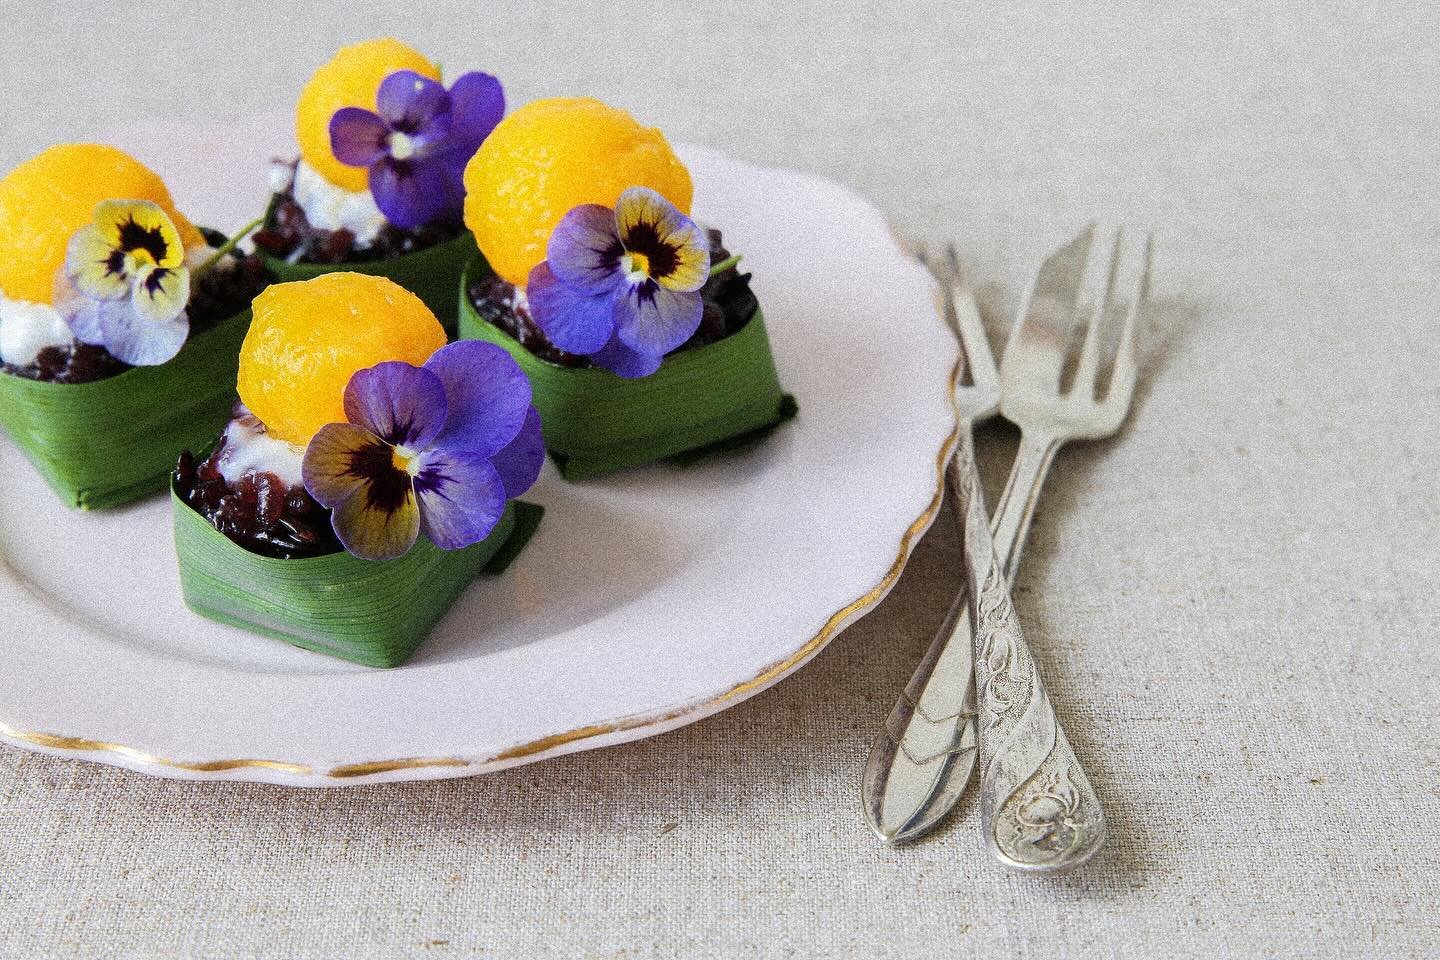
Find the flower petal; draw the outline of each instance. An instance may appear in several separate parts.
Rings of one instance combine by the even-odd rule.
[[[701,289],[708,277],[710,264],[708,239],[695,223],[655,190],[633,186],[621,194],[616,204],[616,219],[620,237],[626,250],[644,256],[650,278],[670,290],[685,292]]]
[[[443,385],[448,412],[444,427],[433,443],[435,447],[476,453],[485,456],[492,456],[513,440],[523,424],[531,401],[531,384],[518,363],[501,347],[483,341],[461,340],[441,348],[425,362],[424,368],[434,373]]]
[[[628,379],[642,378],[655,372],[663,362],[663,355],[634,350],[619,339],[618,334],[599,351],[589,356],[595,365]]]
[[[109,308],[112,304],[129,310],[128,302],[102,301],[91,300],[83,297],[66,305],[65,319],[77,341],[91,345],[103,345],[104,339],[103,325],[101,319],[102,308]]]
[[[699,291],[677,292],[660,286],[653,281],[646,281],[626,288],[615,301],[616,332],[619,339],[638,352],[664,355],[685,343],[697,330],[703,315],[703,300]]]
[[[451,125],[446,149],[448,154],[460,154],[459,163],[466,163],[502,119],[505,111],[505,98],[501,82],[493,76],[484,72],[472,71],[462,75],[448,88],[451,104]]]
[[[582,355],[591,353],[600,348],[611,338],[615,323],[615,293],[607,293],[590,296],[579,293],[558,279],[546,261],[532,269],[528,279],[526,290],[532,317],[552,343],[564,351]]]
[[[399,229],[413,229],[444,220],[458,220],[463,202],[463,188],[450,165],[440,158],[428,158],[399,161],[387,157],[369,168],[370,187],[376,204],[388,221]]]
[[[68,245],[64,271],[78,291],[90,298],[100,300],[116,300],[130,296],[135,263],[132,257],[109,243],[96,227],[88,226],[76,231]]]
[[[137,264],[149,263],[166,268],[178,267],[184,263],[184,249],[178,230],[170,218],[158,204],[150,201],[124,200],[109,200],[98,203],[94,212],[94,225],[101,237],[112,247],[123,251],[131,256]]]
[[[420,528],[420,513],[414,491],[407,481],[402,495],[393,508],[385,505],[374,496],[375,488],[366,486],[335,507],[332,516],[332,527],[344,547],[354,556],[373,561],[385,561],[403,556],[415,544]]]
[[[448,450],[432,450],[422,455],[414,486],[419,501],[422,531],[440,549],[455,550],[479,542],[490,534],[503,513],[505,502],[505,488],[501,478],[487,457],[476,453]]]
[[[357,107],[345,107],[336,111],[330,120],[329,131],[332,153],[340,162],[351,166],[368,167],[387,155],[387,141],[390,131],[383,119],[374,112]]]
[[[190,271],[184,267],[174,268],[160,268],[150,264],[143,264],[136,272],[134,279],[131,306],[142,319],[157,322],[165,322],[173,319],[185,310],[190,298]]]
[[[513,499],[522,495],[535,483],[543,466],[546,452],[544,443],[540,415],[532,405],[528,410],[523,424],[518,434],[507,446],[492,457],[491,463],[503,481],[506,499]]]
[[[587,296],[611,292],[624,280],[619,264],[625,251],[617,230],[615,213],[610,208],[593,204],[584,204],[574,208],[564,215],[551,233],[547,246],[547,261],[556,277],[577,292]]]
[[[401,70],[387,76],[380,85],[376,99],[378,113],[388,124],[391,129],[407,136],[418,153],[436,147],[448,136],[451,126],[452,108],[451,99],[440,83],[409,70]]]
[[[189,334],[189,322],[185,313],[160,321],[148,319],[138,314],[130,301],[100,301],[82,306],[77,318],[93,308],[95,312],[93,322],[98,328],[100,344],[117,359],[132,366],[157,366],[170,360],[180,351]],[[77,329],[77,337],[87,342],[94,342],[81,336]],[[87,327],[87,321],[81,319],[80,326]]]
[[[677,292],[699,291],[708,280],[711,263],[708,239],[696,224],[691,223],[688,233],[678,232],[670,234],[666,241],[676,250],[674,264],[668,273],[654,277],[660,285]]]
[[[332,526],[347,551],[366,559],[383,560],[403,555],[415,541],[419,531],[419,510],[410,475],[396,464],[394,448],[366,430],[352,424],[335,423],[324,426],[308,444],[302,464],[302,475],[306,489],[319,503],[333,510]]]
[[[333,508],[353,495],[374,478],[386,467],[393,467],[393,450],[370,431],[350,423],[334,423],[322,427],[307,445],[302,463],[302,479],[307,490],[322,506]]]
[[[447,400],[444,386],[433,372],[402,361],[387,361],[356,372],[347,384],[344,395],[344,408],[349,421],[368,430],[385,443],[406,447],[416,452],[428,448],[444,426],[447,414]]]

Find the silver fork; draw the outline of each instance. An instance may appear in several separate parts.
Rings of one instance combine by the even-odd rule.
[[[967,510],[966,550],[992,548],[987,571],[976,585],[975,685],[980,736],[980,804],[987,845],[1001,861],[1019,869],[1052,870],[1079,865],[1099,851],[1105,832],[1102,809],[1056,718],[1034,662],[1019,631],[1007,585],[1015,570],[1045,476],[1059,447],[1070,439],[1098,439],[1115,433],[1128,412],[1136,380],[1135,338],[1139,319],[1148,298],[1154,238],[1147,234],[1105,395],[1096,392],[1103,336],[1113,308],[1124,243],[1123,233],[1117,229],[1108,262],[1093,258],[1094,223],[1042,264],[1023,304],[1006,346],[1001,369],[1003,415],[1022,428],[1020,448],[993,522],[993,540],[969,535],[985,522],[984,513]],[[1067,390],[1063,373],[1073,333],[1084,322],[1085,337]],[[986,571],[985,557],[977,556],[970,565],[971,571]],[[965,504],[967,491],[959,491],[958,501]]]
[[[964,790],[976,762],[975,710],[972,685],[971,612],[964,590],[956,598],[944,622],[892,710],[872,748],[862,782],[862,805],[871,828],[886,841],[896,842],[922,834],[946,814]],[[955,386],[954,401],[960,418],[958,447],[947,466],[947,479],[954,485],[957,474],[968,477],[975,473],[970,425],[995,414],[1000,406],[1000,379],[980,317],[952,245],[943,261],[920,256],[937,281],[937,307],[956,333],[962,348],[965,378]]]
[[[1102,351],[1102,336],[1115,306],[1115,288],[1124,249],[1124,232],[1116,230],[1109,260],[1103,263],[1092,256],[1096,226],[1093,222],[1068,244],[1043,262],[1020,308],[1005,349],[1002,365],[1002,415],[1021,428],[1022,438],[1016,460],[998,504],[993,525],[994,540],[1007,579],[1014,576],[1045,477],[1059,447],[1072,439],[1099,439],[1113,435],[1127,415],[1136,382],[1135,338],[1138,320],[1148,300],[1154,236],[1146,234],[1105,397],[1097,398],[1096,387]],[[1086,335],[1067,391],[1062,391],[1062,376],[1072,334],[1083,323]]]

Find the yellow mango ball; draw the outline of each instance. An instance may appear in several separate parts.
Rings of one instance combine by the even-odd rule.
[[[512,284],[524,285],[531,269],[546,258],[546,246],[555,225],[571,208],[588,203],[613,206],[622,192],[633,186],[651,187],[688,215],[694,190],[689,173],[658,129],[641,126],[628,112],[589,98],[557,98],[532,102],[506,117],[492,132],[466,167],[464,220],[496,274]]]
[[[56,276],[64,264],[68,244],[73,233],[93,222],[95,207],[105,200],[145,200],[158,204],[175,224],[186,249],[206,244],[198,230],[176,211],[170,193],[159,176],[130,155],[113,147],[97,144],[63,144],[52,147],[16,167],[0,181],[0,291],[6,298],[52,304]]]
[[[448,341],[440,322],[418,297],[387,278],[338,271],[305,281],[276,284],[265,289],[253,302],[253,320],[240,351],[237,384],[240,400],[279,438],[303,446],[325,424],[345,422],[344,390],[355,372],[386,361],[403,361],[419,366]]]
[[[368,172],[366,168],[349,166],[340,162],[332,153],[329,129],[331,118],[342,107],[358,107],[374,111],[379,87],[386,77],[403,69],[439,82],[441,74],[436,65],[410,46],[394,38],[378,38],[344,47],[328,62],[316,71],[301,92],[296,109],[296,136],[303,159],[323,177],[334,185],[353,192],[368,190]]]

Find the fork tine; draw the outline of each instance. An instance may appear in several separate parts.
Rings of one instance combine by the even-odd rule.
[[[935,282],[932,292],[936,310],[958,338],[959,332],[954,309],[951,299],[948,285],[943,277],[933,276]]]
[[[1123,247],[1124,233],[1122,228],[1116,228],[1103,289],[1090,306],[1085,338],[1072,381],[1071,394],[1087,401],[1095,399],[1095,385],[1099,364],[1102,332],[1107,323],[1113,301],[1115,284]]]
[[[1021,302],[1007,340],[1002,363],[1019,353],[1018,345],[1024,340],[1035,335],[1047,336],[1036,328],[1047,327],[1048,339],[1063,336],[1073,323],[1074,304],[1088,264],[1096,224],[1093,220],[1071,241],[1048,257],[1038,269]],[[1053,309],[1039,310],[1037,304],[1063,308],[1063,318]],[[1059,374],[1058,367],[1055,373],[1057,387]]]
[[[946,244],[945,255],[951,281],[956,285],[966,284],[966,274],[955,246],[952,242]]]
[[[1139,319],[1149,301],[1154,240],[1153,233],[1147,232],[1142,255],[1142,263],[1127,310],[1110,384],[1103,405],[1110,417],[1123,417],[1129,405],[1135,387],[1137,375],[1136,346]]]
[[[961,336],[950,291],[953,280],[948,266],[942,261],[931,255],[922,242],[913,248],[913,254],[921,264],[934,282],[933,296],[937,311],[959,339]],[[962,351],[964,346],[962,339]]]
[[[946,253],[952,279],[950,299],[962,345],[965,352],[971,379],[976,385],[989,389],[997,386],[999,381],[998,371],[983,323],[972,295],[954,244],[948,244]]]

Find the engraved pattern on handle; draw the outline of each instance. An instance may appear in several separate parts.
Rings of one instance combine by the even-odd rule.
[[[965,525],[964,547],[975,626],[975,683],[979,737],[980,801],[983,827],[989,849],[1004,864],[1022,870],[1053,871],[1078,866],[1092,857],[1104,842],[1105,828],[1102,808],[1057,719],[1023,634],[995,548],[974,471],[958,470],[952,487]],[[960,456],[973,459],[971,440],[964,436]]]
[[[891,842],[910,840],[928,831],[948,813],[969,782],[977,757],[974,722],[975,708],[972,681],[972,608],[965,590],[961,592],[885,723],[872,748],[864,774],[862,789],[865,813],[872,828],[881,838]],[[958,468],[952,458],[948,473]]]
[[[897,702],[873,746],[865,770],[863,788],[864,808],[871,827],[881,838],[891,842],[911,841],[934,827],[955,805],[968,787],[977,760],[976,697],[973,681],[973,615],[968,606],[969,587],[965,588]],[[993,523],[995,556],[1008,572],[1015,570],[1042,486],[1061,441],[1025,433]],[[963,538],[966,534],[966,510],[962,505],[966,453],[969,471],[974,471],[973,433],[969,450],[957,450],[946,474],[952,494],[953,516]]]

